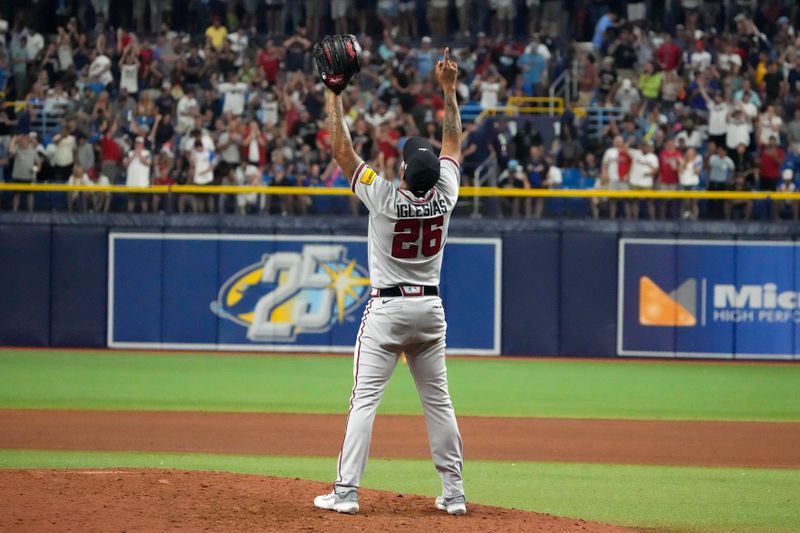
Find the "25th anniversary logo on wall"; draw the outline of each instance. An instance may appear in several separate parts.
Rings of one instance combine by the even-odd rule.
[[[121,348],[148,348],[231,350],[352,351],[370,290],[366,238],[345,236],[186,234],[154,233],[111,233],[109,237],[109,276],[108,347]],[[497,354],[500,350],[500,239],[449,239],[442,274],[442,292],[448,318],[448,345],[452,353]],[[448,287],[462,288],[449,297]],[[463,287],[470,287],[468,298],[464,298]]]

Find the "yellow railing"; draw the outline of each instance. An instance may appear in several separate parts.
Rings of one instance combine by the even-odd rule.
[[[481,187],[465,186],[460,188],[460,196],[502,197],[588,198],[600,197],[605,198],[676,199],[718,199],[761,200],[765,199],[782,200],[800,200],[800,192],[789,193],[785,192],[755,191],[747,192],[721,191],[615,191],[596,189],[510,189],[494,187]],[[250,193],[274,195],[352,195],[351,189],[345,187],[335,188],[279,186],[204,186],[188,185],[154,186],[143,188],[136,188],[119,185],[104,186],[94,185],[75,186],[63,184],[34,184],[0,183],[0,191],[33,192],[98,192],[136,194],[246,194]]]
[[[529,97],[515,96],[509,98],[505,106],[484,109],[474,120],[478,123],[487,116],[495,116],[498,114],[503,114],[507,116],[516,116],[520,114],[548,114],[563,115],[565,108],[564,99],[560,97]]]

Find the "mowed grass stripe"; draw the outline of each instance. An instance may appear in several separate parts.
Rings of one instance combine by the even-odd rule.
[[[352,360],[346,357],[161,354],[142,352],[103,352],[0,350],[0,408],[100,409],[107,410],[176,410],[291,413],[345,413],[352,383]],[[460,358],[448,360],[449,377],[457,414],[484,416],[711,420],[800,421],[800,365],[735,365],[682,362],[602,362],[571,360]],[[387,414],[421,414],[420,405],[407,367],[399,364],[379,411]]]
[[[671,530],[712,532],[733,531],[785,532],[800,530],[800,470],[674,467],[484,461],[466,461],[465,466],[465,487],[470,501],[630,526],[666,528]],[[335,458],[252,456],[193,454],[0,450],[0,468],[104,468],[129,467],[224,471],[306,479],[327,482],[335,476]],[[440,484],[430,461],[371,459],[363,481],[364,487],[432,496],[439,494]]]

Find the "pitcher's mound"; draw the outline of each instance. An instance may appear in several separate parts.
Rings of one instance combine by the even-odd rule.
[[[95,469],[91,470],[0,470],[0,499],[3,503],[3,511],[0,515],[0,531],[62,532],[67,531],[283,531],[332,531],[336,530],[385,531],[403,530],[416,531],[534,531],[559,532],[564,531],[597,532],[630,531],[623,528],[522,511],[470,504],[467,516],[452,517],[434,508],[432,498],[369,490],[360,491],[361,513],[351,516],[315,509],[312,498],[331,489],[329,485],[297,479],[291,480],[261,476],[210,472],[139,469]]]

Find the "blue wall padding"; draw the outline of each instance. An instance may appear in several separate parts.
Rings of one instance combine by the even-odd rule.
[[[2,289],[4,314],[0,324],[0,345],[17,346],[48,346],[50,341],[51,267],[51,230],[49,226],[35,225],[10,225],[0,227],[0,285]]]
[[[561,355],[611,356],[616,354],[618,236],[614,234],[568,231],[561,234],[561,266],[560,351]]]
[[[50,319],[51,323],[50,342],[52,346],[102,347],[106,345],[107,302],[108,284],[107,286],[108,241],[107,230],[102,227],[86,227],[54,226],[52,230],[52,281],[51,290],[52,298]]]
[[[503,241],[503,292],[502,353],[509,355],[559,355],[559,234],[555,232],[539,233],[510,233],[505,235]]]

